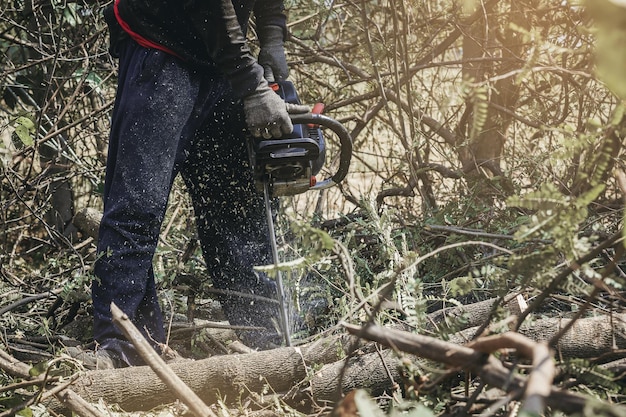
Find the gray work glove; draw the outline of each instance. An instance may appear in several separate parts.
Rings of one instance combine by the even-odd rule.
[[[260,51],[257,59],[259,64],[263,66],[266,80],[270,82],[281,81],[287,79],[289,72],[286,59],[284,47],[284,36],[282,27],[274,25],[267,25],[257,29],[260,45]]]
[[[254,92],[243,99],[245,119],[248,127],[251,133],[254,137],[262,137],[266,139],[275,138],[279,138],[284,134],[290,134],[293,130],[293,126],[288,113],[305,113],[310,111],[309,106],[285,103],[281,97],[273,90],[269,86],[267,80],[263,79]]]

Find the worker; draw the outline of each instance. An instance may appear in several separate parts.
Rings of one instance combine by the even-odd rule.
[[[232,325],[256,326],[264,330],[241,333],[243,341],[255,348],[264,349],[280,343],[281,338],[276,328],[279,315],[277,304],[271,301],[276,295],[275,284],[263,274],[254,272],[253,266],[272,263],[263,196],[255,190],[246,144],[249,137],[278,138],[291,132],[293,127],[287,112],[307,112],[308,106],[286,105],[267,83],[289,77],[285,53],[286,19],[282,0],[214,0],[192,1],[117,0],[104,14],[110,29],[112,55],[119,58],[119,80],[112,117],[104,191],[104,212],[99,231],[98,258],[95,264],[92,291],[97,368],[142,365],[141,358],[112,322],[110,304],[114,301],[158,351],[166,341],[152,262],[174,177],[180,174],[192,198],[199,239],[212,285],[223,293],[219,298],[226,316]],[[260,52],[255,59],[246,39],[250,15],[254,14]]]

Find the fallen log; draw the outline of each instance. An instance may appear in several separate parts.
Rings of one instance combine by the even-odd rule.
[[[458,324],[462,327],[458,330],[481,326],[489,319],[495,304],[500,299],[496,298],[492,298],[465,305],[443,308],[428,314],[425,326],[426,330],[431,331],[436,331],[439,325],[446,320],[456,320],[463,318]],[[513,315],[519,314],[521,308],[516,298],[517,294],[509,294],[502,299],[502,304],[509,313]]]
[[[196,393],[192,390],[174,373],[169,368],[162,357],[157,353],[129,318],[115,303],[111,303],[111,310],[113,323],[122,330],[127,340],[131,341],[139,354],[145,362],[180,400],[186,405],[195,416],[200,417],[217,417],[210,407],[205,404],[203,400],[198,397]]]
[[[358,342],[358,339],[347,335],[337,335],[300,348],[296,347],[288,347],[245,354],[217,356],[201,360],[182,360],[174,362],[169,365],[173,372],[206,403],[213,404],[219,399],[227,402],[236,402],[246,391],[263,392],[269,385],[275,392],[286,392],[313,373],[313,369],[317,366],[338,361],[347,355],[346,347]],[[73,386],[75,392],[89,402],[97,402],[101,399],[110,404],[117,404],[123,409],[129,411],[148,410],[164,404],[175,402],[177,398],[148,366],[139,366],[119,369],[91,371],[86,372],[77,379]],[[60,410],[64,407],[57,403],[45,404],[54,410]]]
[[[572,326],[560,339],[556,345],[552,346],[561,358],[594,358],[604,355],[610,360],[610,352],[626,348],[626,315],[615,314],[612,320],[605,316],[590,317],[576,320]],[[567,318],[554,317],[532,320],[520,327],[519,333],[535,341],[549,341],[572,320]],[[466,329],[451,337],[450,341],[462,345],[473,338],[478,327]]]
[[[378,396],[395,389],[397,383],[401,382],[404,365],[394,351],[384,350],[379,352],[359,354],[346,359],[325,365],[312,376],[307,382],[308,386],[300,390],[294,390],[283,397],[284,401],[291,405],[304,411],[311,411],[301,408],[300,404],[306,404],[308,400],[313,399],[316,405],[333,405],[343,398],[344,394],[357,389],[365,389],[374,397]]]

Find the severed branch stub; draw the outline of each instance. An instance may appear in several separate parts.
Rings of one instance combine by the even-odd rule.
[[[165,362],[156,352],[123,311],[113,303],[111,303],[111,308],[113,323],[119,327],[128,339],[134,346],[141,357],[152,369],[157,375],[179,398],[197,417],[217,417],[217,415],[169,368]]]

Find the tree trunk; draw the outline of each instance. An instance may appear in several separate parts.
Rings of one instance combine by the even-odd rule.
[[[512,72],[522,69],[525,64],[525,56],[532,45],[524,40],[518,28],[530,28],[529,10],[533,9],[525,3],[534,3],[534,0],[526,2],[512,1],[508,2],[509,11],[502,11],[506,6],[505,1],[485,10],[485,16],[464,29],[463,48],[463,76],[465,81],[471,83],[470,93],[466,101],[466,108],[457,130],[464,143],[459,143],[459,158],[471,187],[478,186],[488,195],[494,194],[485,188],[483,178],[501,177],[503,174],[500,162],[507,136],[507,132],[513,121],[513,114],[519,98],[521,84]],[[491,83],[490,77],[508,74]],[[506,14],[508,18],[502,18],[499,13]],[[513,23],[516,28],[508,27]],[[483,60],[492,58],[494,61]]]

